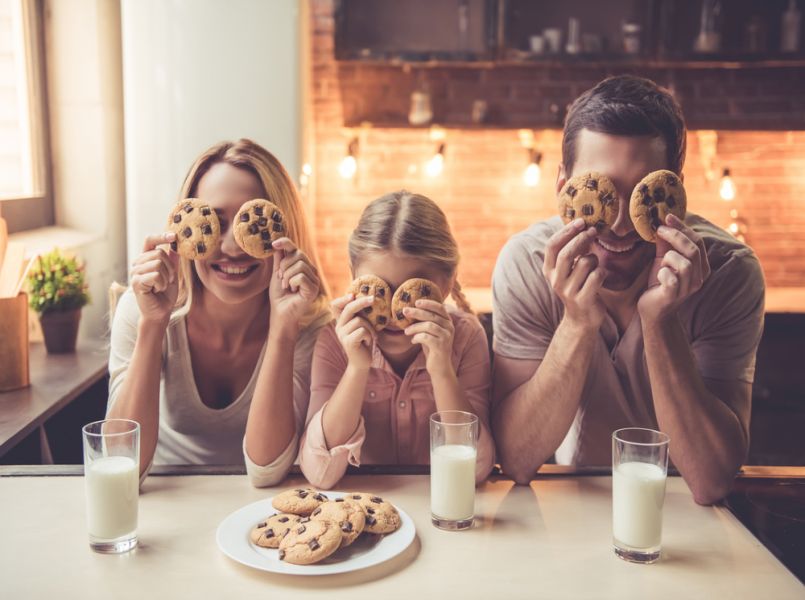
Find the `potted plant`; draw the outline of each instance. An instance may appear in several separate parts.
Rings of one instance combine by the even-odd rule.
[[[75,257],[68,256],[55,249],[47,254],[38,256],[28,275],[30,307],[38,313],[46,347],[48,353],[62,353],[73,352],[75,348],[82,307],[89,302],[88,286],[85,280],[85,266]]]

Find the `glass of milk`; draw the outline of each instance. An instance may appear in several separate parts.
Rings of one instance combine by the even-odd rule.
[[[661,549],[662,518],[667,472],[669,438],[665,433],[643,428],[625,428],[617,430],[612,434],[613,542],[615,554],[626,561],[648,564],[659,560]]]
[[[478,419],[476,415],[461,411],[440,411],[430,416],[430,455],[431,511],[432,523],[439,528],[449,530],[461,530],[471,528],[474,519],[475,475],[478,431]]]
[[[82,428],[83,436],[86,510],[90,547],[95,551],[105,553],[124,553],[137,546],[140,426],[136,421],[121,419],[108,419],[87,424]]]

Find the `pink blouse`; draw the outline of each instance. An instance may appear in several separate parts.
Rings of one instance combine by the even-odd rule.
[[[340,480],[349,465],[359,466],[362,461],[368,464],[430,464],[429,417],[437,411],[430,376],[426,370],[424,352],[419,353],[402,378],[396,374],[376,345],[373,349],[372,362],[364,396],[359,425],[348,442],[333,448],[327,448],[322,425],[322,410],[338,385],[347,366],[347,357],[337,338],[334,327],[331,323],[320,331],[312,359],[311,391],[306,430],[301,443],[300,464],[303,473],[312,485],[319,488],[330,488]],[[455,327],[452,358],[460,386],[479,419],[480,430],[477,450],[476,481],[482,481],[489,473],[494,463],[494,445],[489,426],[490,404],[490,359],[485,332],[476,317],[448,306],[448,311]]]

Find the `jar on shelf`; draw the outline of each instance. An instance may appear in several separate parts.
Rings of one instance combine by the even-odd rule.
[[[623,50],[626,55],[639,55],[641,52],[641,41],[642,27],[639,23],[629,22],[625,22],[622,26],[622,34]]]

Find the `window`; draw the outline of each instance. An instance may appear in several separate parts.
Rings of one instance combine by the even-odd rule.
[[[42,0],[0,0],[0,211],[8,223],[10,232],[51,224],[53,219],[52,202],[50,198],[46,156],[46,139],[44,105],[44,79],[41,17]]]

